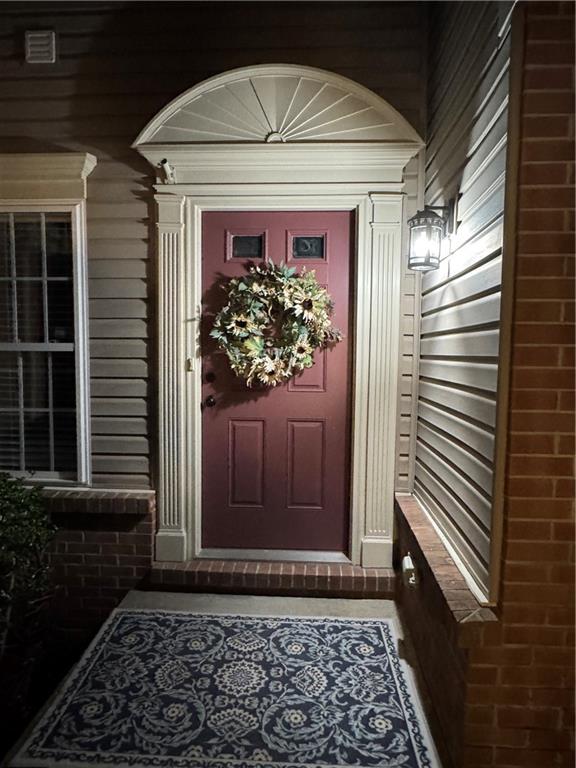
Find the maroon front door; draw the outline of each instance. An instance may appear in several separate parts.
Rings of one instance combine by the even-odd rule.
[[[203,443],[202,472],[203,518],[202,543],[203,548],[291,549],[341,551],[348,550],[350,411],[350,272],[353,216],[348,212],[314,212],[207,212],[203,214],[203,273],[202,368],[203,394],[202,437]],[[334,302],[333,324],[343,332],[344,339],[329,350],[316,350],[314,366],[277,388],[250,388],[231,372],[226,357],[208,336],[214,317],[227,299],[220,285],[228,278],[245,274],[247,263],[264,259],[316,271],[317,281],[326,286]]]

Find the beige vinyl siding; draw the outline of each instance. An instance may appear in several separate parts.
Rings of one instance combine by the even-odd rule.
[[[412,492],[414,477],[414,457],[416,432],[417,376],[418,356],[417,352],[418,336],[418,324],[420,297],[420,280],[414,272],[407,269],[407,258],[403,265],[402,283],[400,364],[399,401],[399,412],[397,436],[395,489],[400,493]],[[404,222],[408,220],[422,205],[424,181],[424,153],[422,152],[406,167],[405,178]],[[408,230],[405,224],[403,234],[402,256],[408,252]]]
[[[87,211],[93,484],[110,487],[154,487],[155,393],[156,284],[155,219],[151,168],[130,146],[146,123],[171,100],[203,79],[233,68],[262,63],[296,63],[331,70],[363,84],[390,102],[423,136],[425,125],[425,12],[421,3],[323,2],[312,3],[158,2],[70,2],[57,3],[7,2],[0,6],[0,152],[83,151],[93,153],[99,161],[88,182]],[[402,414],[399,430],[399,484],[404,487],[408,476],[410,433],[413,407],[413,276],[407,276]],[[55,65],[27,65],[23,60],[23,31],[29,28],[48,28],[56,31],[58,54]],[[408,180],[409,196],[415,196],[413,174]]]
[[[431,20],[425,196],[428,205],[442,205],[458,194],[458,229],[449,254],[442,259],[440,269],[422,278],[418,419],[414,491],[482,594],[488,595],[498,367],[508,89],[509,35],[499,36],[507,3],[476,2],[472,3],[437,3]]]

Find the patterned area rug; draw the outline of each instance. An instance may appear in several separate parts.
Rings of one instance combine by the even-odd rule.
[[[344,766],[392,768],[432,768],[436,765],[396,650],[396,644],[390,621],[366,619],[261,617],[205,615],[144,610],[114,612],[48,710],[10,763],[11,767],[73,768],[90,766],[192,768],[310,768]]]

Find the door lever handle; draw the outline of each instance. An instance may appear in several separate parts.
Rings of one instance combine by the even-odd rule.
[[[205,407],[211,408],[215,406],[217,402],[214,396],[210,395],[205,399],[204,403]]]

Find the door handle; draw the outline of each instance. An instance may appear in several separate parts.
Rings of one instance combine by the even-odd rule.
[[[211,408],[215,406],[217,402],[214,396],[210,395],[205,399],[204,403],[205,407]]]

